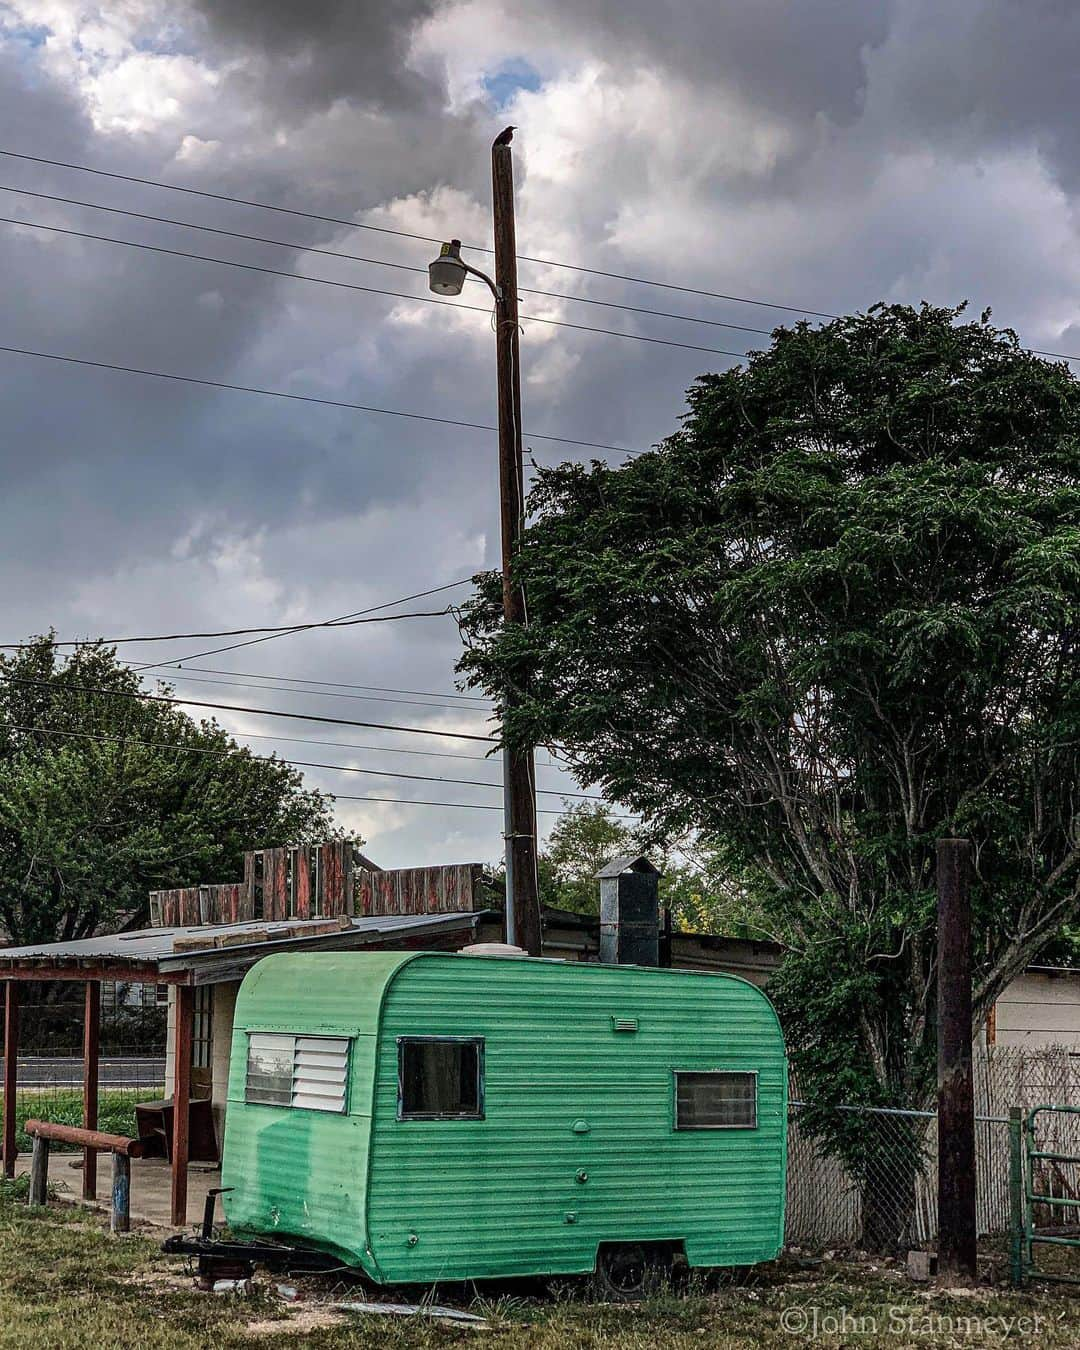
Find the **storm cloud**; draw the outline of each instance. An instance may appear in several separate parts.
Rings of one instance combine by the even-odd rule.
[[[494,132],[513,121],[522,252],[707,290],[839,313],[884,299],[988,305],[1033,345],[1079,354],[1076,81],[1080,19],[1073,5],[1042,0],[861,0],[590,4],[551,0],[407,0],[375,4],[193,3],[12,0],[0,5],[0,147],[430,237],[488,243],[488,148]],[[461,578],[498,559],[495,441],[489,433],[222,391],[1,354],[3,641],[55,626],[62,636],[177,631],[329,617]],[[304,252],[308,244],[423,270],[434,248],[429,243],[0,157],[0,184],[278,239],[262,244],[0,191],[1,216],[270,268],[283,276],[0,223],[5,345],[487,424],[495,420],[492,339],[481,287],[465,296],[481,313],[431,305],[420,273]],[[458,639],[452,617],[293,637],[223,656],[182,673],[189,697],[482,732],[486,710],[470,702],[429,709],[388,701],[412,695],[341,689],[357,701],[251,687],[250,673],[450,694]],[[526,322],[523,343],[526,441],[537,461],[590,456],[537,438],[539,432],[641,449],[674,428],[691,379],[736,357]],[[792,316],[763,305],[734,304],[531,263],[521,265],[528,314],[740,354],[768,336],[585,305],[549,293],[631,304],[766,330]],[[340,814],[388,864],[493,858],[500,852],[498,812],[341,802]],[[300,729],[294,734],[384,747],[335,752],[338,763],[496,781],[496,764],[406,757],[402,749],[460,753],[461,742]],[[497,805],[496,790],[311,771],[311,782],[345,793]],[[222,715],[228,726],[262,737],[281,727],[254,714]],[[128,652],[145,661],[181,656],[199,643]],[[382,296],[312,284],[310,276],[401,293]],[[284,741],[252,740],[254,749],[310,757]],[[574,787],[545,765],[542,787]]]

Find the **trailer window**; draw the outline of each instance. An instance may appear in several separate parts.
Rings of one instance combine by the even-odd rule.
[[[484,1042],[482,1038],[415,1037],[398,1039],[398,1119],[483,1119],[483,1078]]]
[[[249,1033],[245,1097],[247,1103],[282,1106],[343,1113],[346,1107],[349,1040],[344,1038],[267,1033]]]
[[[679,1130],[737,1128],[755,1128],[757,1124],[757,1074],[753,1072],[707,1071],[701,1072],[675,1071],[675,1128]]]

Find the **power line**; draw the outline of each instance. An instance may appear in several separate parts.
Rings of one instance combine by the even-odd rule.
[[[362,694],[304,688],[283,688],[279,686],[242,681],[214,679],[177,673],[171,677],[181,683],[189,682],[226,687],[242,688],[280,693],[306,695],[318,697],[375,702],[425,708],[441,709],[464,713],[480,713],[489,709],[470,707],[466,705],[392,697],[376,694]]]
[[[150,636],[107,638],[98,638],[88,641],[73,640],[55,641],[51,645],[58,647],[73,646],[77,648],[101,644],[108,646],[142,642],[155,642],[256,634],[284,635],[293,632],[352,626],[416,618],[443,617],[453,612],[449,608],[437,611],[424,611],[365,618],[352,618],[306,623],[302,625],[246,628],[232,630],[180,633]],[[30,650],[37,645],[33,643],[0,644],[2,650]]]
[[[352,220],[169,183],[163,181],[94,168],[86,165],[27,154],[0,148],[0,155],[21,160],[74,170],[119,181],[130,182],[208,199],[270,211],[305,219],[440,245],[445,241],[432,236],[363,223]],[[821,311],[748,297],[724,293],[587,267],[570,263],[518,254],[520,261],[631,283],[716,299],[829,319],[838,317]],[[491,255],[494,250],[485,246],[468,244],[475,251]]]
[[[157,695],[141,692],[129,692],[92,686],[60,685],[49,681],[32,679],[5,673],[3,678],[19,684],[62,690],[68,693],[84,693],[200,708],[243,713],[258,717],[267,716],[372,729],[379,729],[435,737],[498,744],[496,738],[466,733],[355,720],[270,709],[254,708],[242,705],[230,705]]]
[[[192,260],[324,286],[414,302],[431,304],[460,311],[470,311],[490,316],[490,306],[468,304],[432,296],[397,292],[346,281],[325,278],[177,249],[64,227],[0,216],[0,223],[117,245],[164,255]],[[591,325],[521,313],[520,318],[541,324],[614,337],[622,339],[744,359],[748,354],[640,334],[607,329]]]
[[[456,802],[439,802],[426,800],[363,796],[327,793],[334,801],[354,801],[362,803],[390,803],[409,806],[425,806],[461,809],[475,809],[503,812],[503,806]],[[562,816],[563,812],[548,808],[537,808],[536,814]],[[621,821],[637,821],[637,817],[630,815],[609,815],[610,819]]]
[[[445,584],[387,602],[382,602],[361,610],[340,615],[328,621],[332,626],[435,594],[472,582],[470,577]],[[279,632],[272,633],[266,636],[250,638],[245,641],[186,654],[177,659],[177,663],[193,660],[275,640],[303,630],[301,625]],[[157,668],[154,662],[129,667],[136,672]]]
[[[412,749],[400,747],[360,744],[349,742],[328,742],[320,739],[289,737],[266,733],[257,733],[246,731],[228,733],[237,736],[242,736],[245,740],[256,739],[268,740],[277,743],[311,745],[345,749],[351,751],[367,751],[380,754],[402,755],[473,762],[490,762],[489,754],[473,755],[459,753]],[[557,772],[565,772],[561,765],[554,764],[539,764],[538,768],[550,769]]]
[[[99,169],[89,166],[0,148],[0,156],[83,172],[119,181],[128,182],[227,203],[246,206],[315,221],[423,242],[441,245],[444,241],[435,237],[287,207],[169,183],[164,181]],[[517,254],[520,261],[617,281],[816,318],[834,320],[842,317],[836,313],[730,293],[726,293],[523,254]],[[635,312],[653,313],[663,317],[736,328],[741,326],[721,324],[703,318],[645,310],[637,311],[632,306],[616,306]],[[1045,349],[1026,348],[1031,354],[1069,361],[1080,361],[1080,356],[1065,354]],[[615,303],[534,290],[532,293],[602,305]],[[490,255],[494,251],[486,246],[467,244],[472,250]],[[767,333],[767,330],[748,328],[741,331]],[[96,204],[74,203],[89,206]]]
[[[110,736],[104,734],[27,726],[11,723],[0,723],[2,727],[20,732],[45,736],[57,735],[91,740],[96,742],[120,745],[134,745],[142,748],[200,754],[221,758],[237,753],[229,748],[219,750],[208,747],[178,745],[174,743],[147,742],[134,738]],[[310,768],[415,781],[501,789],[502,783],[480,780],[462,780],[454,778],[404,773],[360,767],[287,759],[283,757],[258,755],[248,750],[248,754],[252,759],[267,763],[277,763],[300,768]],[[605,801],[601,795],[551,789],[536,789],[539,794],[586,800]]]
[[[8,345],[0,345],[0,352],[128,374],[167,380],[233,392],[239,392],[400,418],[488,432],[497,432],[497,426],[399,410],[393,410],[336,399],[231,383],[216,380],[99,361],[62,354],[45,352]],[[627,447],[532,432],[524,432],[527,438],[630,455],[645,453]]]
[[[201,223],[32,190],[0,183],[0,191],[161,224],[343,260],[422,275],[427,275],[427,268],[378,258],[373,258],[338,250],[213,226]],[[676,313],[584,296],[518,285],[518,292],[568,302],[767,336],[771,336],[771,330],[726,322],[706,317]],[[470,276],[466,280],[475,284],[484,285],[478,278]]]
[[[345,682],[320,680],[305,676],[295,677],[194,666],[183,663],[183,669],[209,674],[230,676],[313,686],[321,686],[338,689],[350,689],[393,694],[411,694],[426,698],[439,699],[448,698],[490,704],[491,700],[479,695],[473,695],[456,692],[421,691],[394,687],[374,686]],[[168,670],[180,666],[182,662],[163,662],[155,666],[143,668]]]

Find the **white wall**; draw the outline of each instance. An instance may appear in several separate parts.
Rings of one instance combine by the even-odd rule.
[[[997,1001],[995,1043],[1000,1046],[1020,1046],[1037,1049],[1061,1045],[1080,1054],[1080,971],[1043,972],[1029,970],[1012,982]]]

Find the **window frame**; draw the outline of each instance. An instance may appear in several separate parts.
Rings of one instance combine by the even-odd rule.
[[[675,1132],[692,1133],[704,1131],[726,1131],[731,1130],[742,1131],[757,1130],[760,1126],[759,1101],[759,1070],[724,1068],[698,1069],[688,1068],[672,1068],[672,1127]],[[735,1076],[751,1078],[753,1083],[753,1122],[748,1124],[697,1124],[687,1125],[679,1123],[678,1082],[680,1075],[708,1076]]]
[[[397,1060],[397,1086],[396,1121],[403,1123],[418,1121],[474,1121],[486,1119],[486,1038],[482,1036],[442,1035],[401,1035],[396,1038]],[[476,1067],[477,1077],[476,1090],[477,1110],[463,1113],[433,1112],[404,1112],[404,1056],[406,1046],[412,1044],[443,1044],[475,1046],[477,1052]]]
[[[303,1032],[293,1032],[263,1027],[245,1028],[247,1042],[244,1072],[244,1093],[243,1104],[247,1107],[265,1107],[278,1110],[307,1111],[334,1117],[345,1116],[350,1113],[351,1080],[352,1072],[352,1053],[355,1037],[339,1033]],[[342,1042],[345,1047],[345,1059],[342,1096],[342,1104],[340,1109],[287,1102],[270,1102],[249,1100],[248,1093],[252,1040],[253,1036],[277,1036],[290,1038],[292,1042],[290,1085],[290,1097],[295,1096],[297,1044],[300,1040],[312,1040]]]

